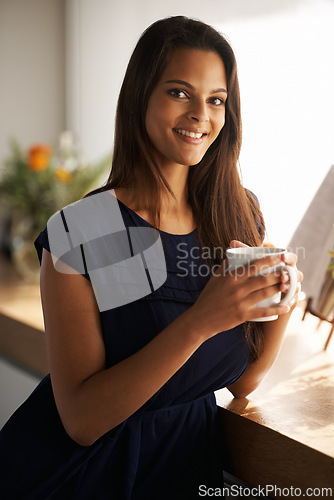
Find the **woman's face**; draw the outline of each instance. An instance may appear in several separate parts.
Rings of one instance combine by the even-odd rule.
[[[225,123],[225,103],[227,96],[227,82],[225,68],[220,56],[214,52],[207,52],[195,49],[179,48],[174,51],[169,61],[149,99],[146,117],[146,128],[151,141],[156,151],[156,155],[160,168],[169,167],[175,165],[194,165],[200,162],[208,149],[218,136]]]

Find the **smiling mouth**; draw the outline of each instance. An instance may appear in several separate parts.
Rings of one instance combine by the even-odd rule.
[[[184,136],[189,137],[193,139],[199,139],[208,134],[204,133],[196,132],[192,132],[182,129],[172,129],[178,134]]]

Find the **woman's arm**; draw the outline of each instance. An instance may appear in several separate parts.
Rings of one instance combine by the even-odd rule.
[[[263,352],[259,359],[250,363],[243,375],[238,381],[228,387],[228,388],[235,398],[244,398],[256,389],[270,369],[278,355],[284,338],[285,331],[293,309],[292,307],[289,312],[273,321],[264,322],[261,326],[263,330],[264,338]]]
[[[48,361],[56,404],[64,426],[70,437],[83,446],[87,446],[131,415],[155,393],[187,360],[199,346],[201,342],[199,336],[193,335],[189,323],[189,315],[184,314],[140,351],[109,369],[105,369],[105,352],[100,323],[100,316],[93,290],[89,281],[80,275],[58,273],[54,268],[50,253],[43,249],[41,276],[41,292],[45,326]]]
[[[245,397],[256,389],[268,372],[275,361],[279,353],[284,337],[285,331],[289,321],[292,312],[296,305],[298,298],[298,294],[300,290],[300,283],[303,279],[303,275],[296,267],[297,259],[296,255],[291,253],[287,253],[283,257],[286,264],[296,268],[298,283],[296,292],[294,296],[291,300],[288,305],[290,309],[287,313],[280,316],[277,320],[264,322],[260,325],[263,331],[264,340],[263,351],[259,359],[250,363],[243,375],[237,382],[227,388],[233,393],[234,397],[241,398]],[[288,279],[284,273],[282,276],[282,283],[279,290],[284,293],[288,287],[285,283]]]
[[[55,399],[62,422],[69,435],[80,444],[89,445],[130,416],[161,388],[189,358],[202,343],[217,333],[231,328],[253,317],[256,303],[277,292],[278,278],[273,275],[255,277],[249,276],[235,277],[225,273],[223,263],[220,272],[211,278],[194,305],[174,321],[138,352],[110,368],[105,369],[105,351],[101,329],[99,312],[90,282],[81,275],[63,274],[55,270],[50,253],[43,249],[41,276],[41,290],[46,336],[48,360]],[[263,315],[281,314],[287,308],[275,306],[271,308],[257,309],[257,313]],[[261,260],[260,267],[277,264],[275,256]],[[253,274],[258,271],[254,265]]]

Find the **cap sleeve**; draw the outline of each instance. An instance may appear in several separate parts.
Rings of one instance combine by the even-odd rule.
[[[51,253],[50,244],[48,233],[48,227],[46,226],[40,233],[34,242],[34,245],[36,250],[40,265],[42,262],[43,248],[47,250],[47,251]],[[81,267],[75,264],[78,263],[77,253],[77,249],[71,252],[67,252],[64,256],[64,262],[66,262],[70,265],[75,269],[87,279],[90,280],[88,272],[82,272]]]
[[[40,264],[41,264],[42,260],[42,258],[43,248],[44,248],[49,252],[50,252],[50,248],[48,236],[47,227],[45,227],[43,231],[41,231],[39,235],[34,242],[34,244]]]

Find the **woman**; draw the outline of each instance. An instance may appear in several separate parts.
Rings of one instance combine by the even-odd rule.
[[[223,37],[206,24],[183,17],[174,17],[156,22],[142,35],[130,60],[120,94],[117,112],[113,165],[107,185],[77,203],[75,207],[90,206],[103,192],[116,202],[126,230],[158,227],[164,252],[167,279],[150,293],[108,309],[99,308],[91,273],[86,269],[75,275],[57,271],[50,250],[51,233],[44,230],[35,242],[41,261],[41,289],[51,381],[47,376],[2,430],[1,498],[48,499],[192,499],[198,497],[199,486],[223,487],[222,471],[226,453],[220,435],[214,391],[227,386],[235,397],[244,397],[256,388],[272,364],[278,352],[295,298],[287,305],[254,310],[257,302],[287,288],[284,276],[270,275],[253,278],[257,268],[275,264],[273,256],[258,261],[251,274],[236,277],[225,272],[224,250],[229,246],[261,245],[264,231],[262,216],[253,195],[241,186],[237,168],[241,139],[239,92],[235,58],[232,49]],[[80,216],[75,223],[79,231],[93,231],[95,224]],[[249,322],[253,317],[279,315],[279,319],[256,326]],[[289,265],[296,265],[296,255],[287,255]],[[10,450],[14,451],[15,457],[10,461]]]

